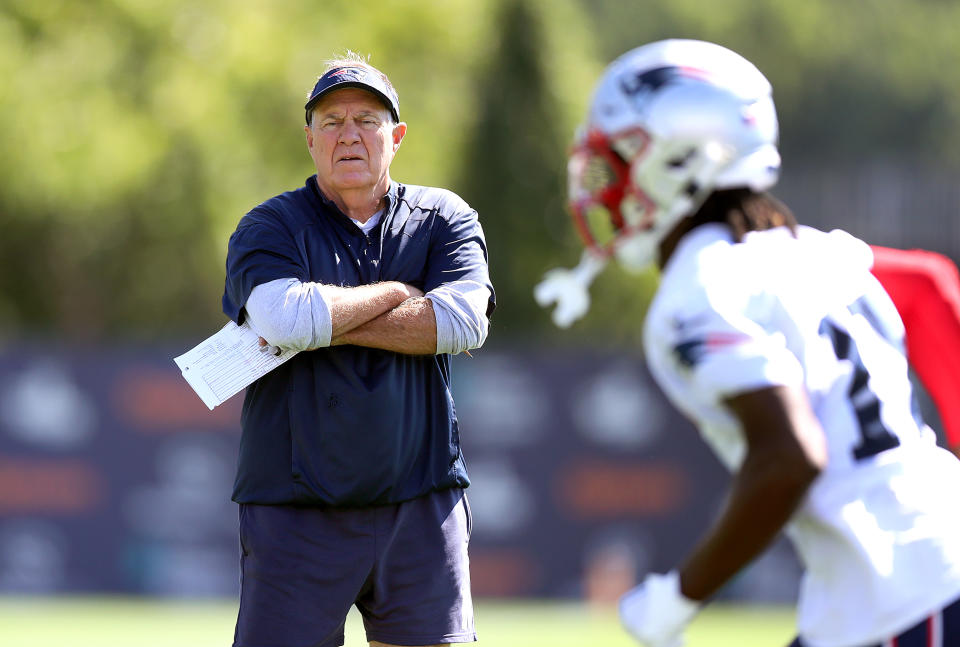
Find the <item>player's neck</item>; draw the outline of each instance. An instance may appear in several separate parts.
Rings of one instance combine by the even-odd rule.
[[[694,226],[692,217],[688,216],[681,219],[670,232],[668,232],[660,242],[658,249],[658,267],[662,270],[666,265],[680,241]]]

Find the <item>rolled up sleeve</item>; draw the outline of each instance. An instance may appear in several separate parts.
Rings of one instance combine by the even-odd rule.
[[[482,346],[488,335],[489,323],[487,311],[492,296],[489,287],[476,281],[464,280],[444,284],[424,295],[433,303],[437,326],[437,353],[446,353],[455,354]]]
[[[437,352],[454,354],[480,347],[486,340],[489,329],[489,319],[496,306],[495,291],[490,281],[485,238],[476,212],[461,202],[453,215],[447,219],[433,238],[425,284],[426,296],[432,302],[437,324]]]
[[[293,237],[280,223],[278,218],[266,209],[258,208],[244,216],[229,241],[227,254],[225,287],[222,303],[224,313],[238,324],[243,323],[246,302],[255,287],[275,280],[292,278],[306,280],[306,271]]]
[[[324,285],[317,283],[303,283],[295,278],[275,280],[253,287],[244,309],[255,331],[271,344],[282,348],[300,351],[330,346],[332,327],[329,303],[324,293]]]

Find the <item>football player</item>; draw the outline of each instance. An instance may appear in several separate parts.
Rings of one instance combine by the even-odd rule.
[[[960,645],[960,519],[954,498],[960,489],[960,460],[936,445],[935,436],[917,415],[905,354],[904,325],[890,297],[871,271],[878,259],[881,278],[896,267],[877,250],[841,230],[826,232],[798,225],[789,209],[768,192],[779,176],[778,126],[770,83],[754,65],[729,49],[703,41],[669,40],[649,44],[626,53],[608,67],[598,85],[569,161],[570,208],[587,248],[577,268],[549,272],[535,295],[542,305],[556,304],[555,322],[566,326],[588,309],[587,286],[611,257],[630,269],[658,264],[662,277],[644,323],[644,347],[651,373],[672,403],[697,424],[702,437],[734,475],[722,513],[683,562],[668,574],[651,574],[620,600],[620,616],[628,632],[648,647],[675,647],[683,643],[684,628],[711,597],[785,530],[805,567],[799,598],[795,647],[859,647],[875,645]]]

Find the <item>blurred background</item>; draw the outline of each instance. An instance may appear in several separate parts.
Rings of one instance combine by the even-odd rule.
[[[303,102],[326,58],[350,49],[370,56],[395,84],[409,130],[391,171],[396,181],[452,188],[478,210],[486,233],[499,304],[488,343],[471,358],[454,358],[454,382],[476,517],[471,556],[477,598],[584,600],[607,606],[645,570],[668,568],[685,555],[722,500],[727,477],[688,425],[661,398],[642,364],[640,325],[657,276],[628,277],[611,267],[595,285],[592,313],[568,331],[557,331],[531,298],[532,286],[552,266],[574,264],[581,250],[565,211],[565,152],[604,64],[631,47],[670,36],[718,41],[751,59],[771,80],[780,118],[784,176],[775,191],[807,225],[844,228],[874,244],[931,249],[960,259],[960,91],[959,4],[933,0],[654,2],[607,0],[323,0],[0,0],[0,422],[0,594],[8,599],[67,594],[233,599],[237,592],[236,508],[230,501],[241,395],[210,413],[182,380],[172,360],[227,322],[220,309],[226,242],[240,217],[253,205],[302,183],[313,171],[302,132]],[[790,604],[799,570],[791,550],[781,541],[720,596],[732,602]]]

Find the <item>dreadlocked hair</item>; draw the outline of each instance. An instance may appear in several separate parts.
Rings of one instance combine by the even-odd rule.
[[[727,224],[731,228],[735,242],[740,242],[748,232],[766,230],[781,226],[788,227],[792,233],[796,234],[797,222],[791,210],[779,200],[766,192],[759,193],[747,188],[737,188],[714,191],[691,218],[693,227],[710,222],[718,222]]]

